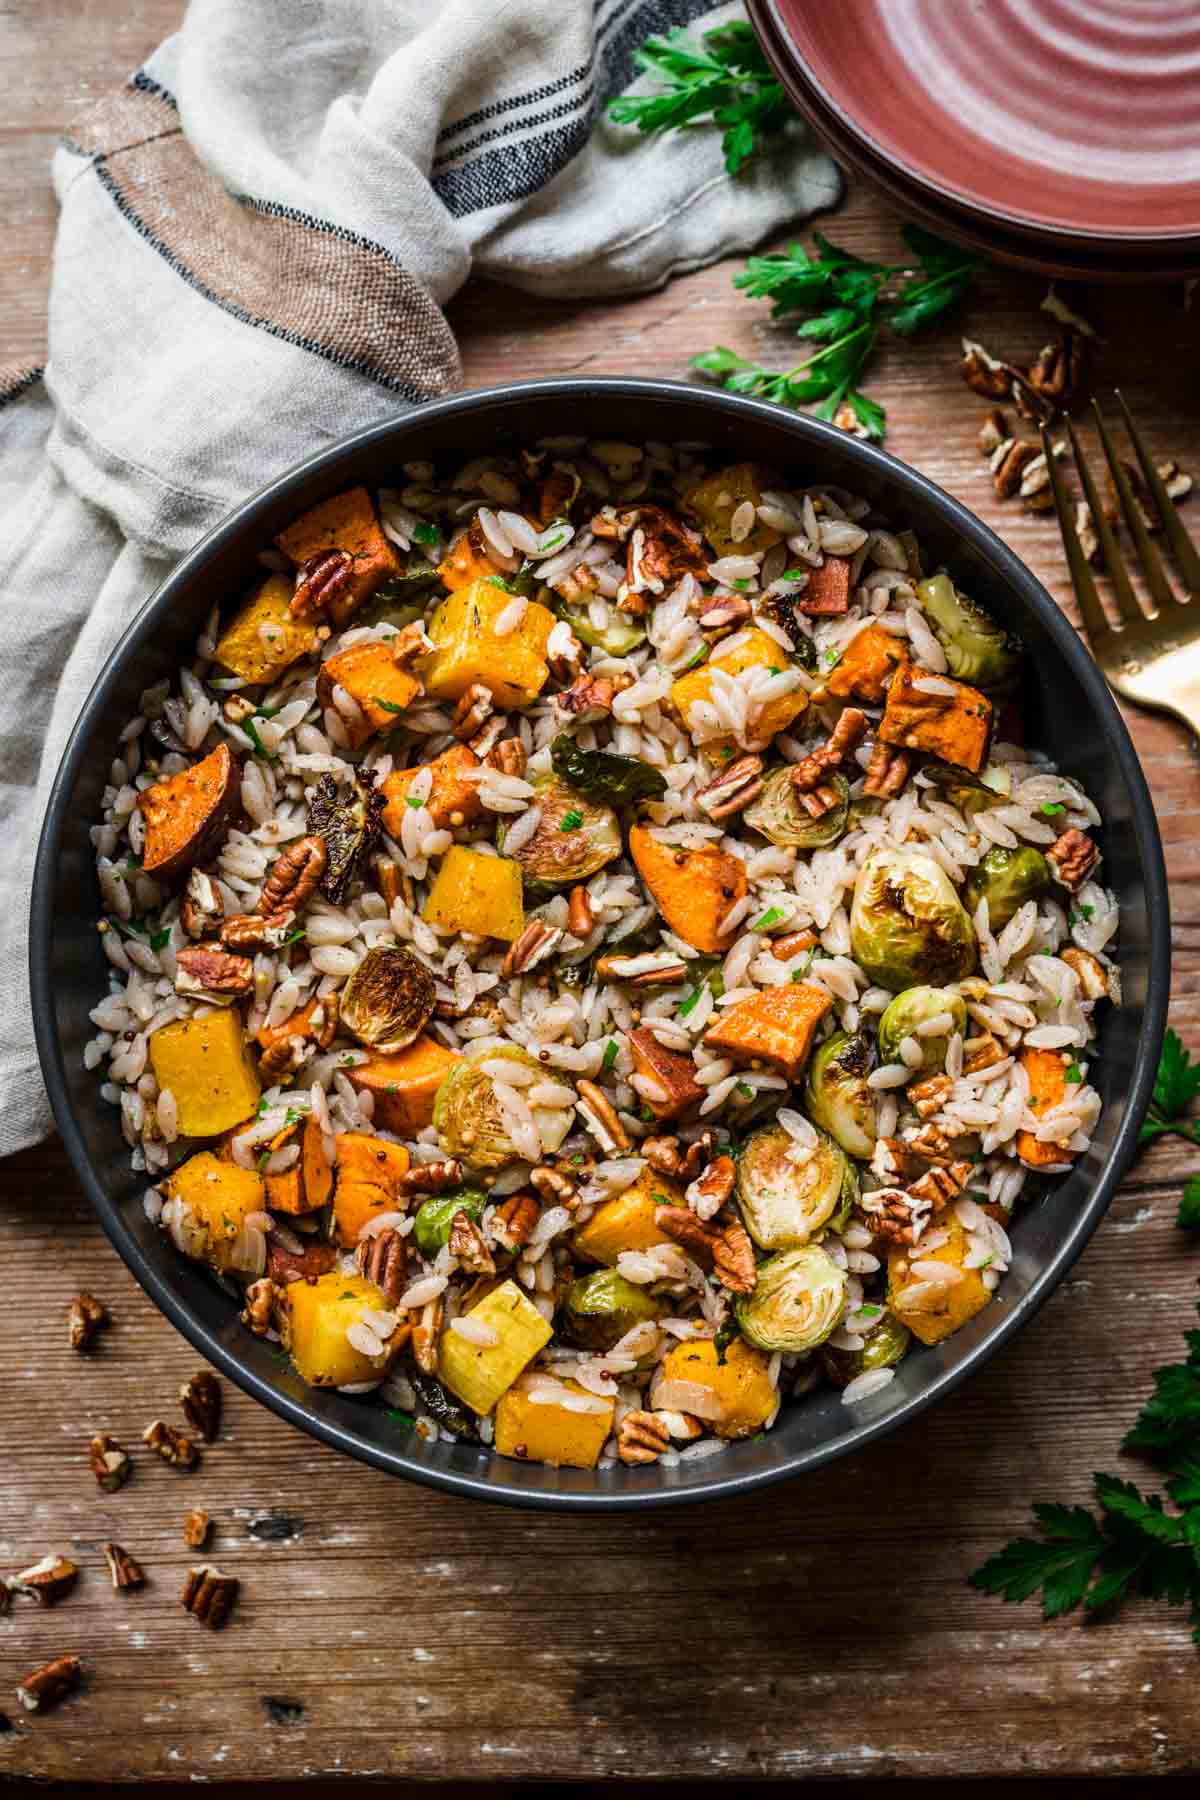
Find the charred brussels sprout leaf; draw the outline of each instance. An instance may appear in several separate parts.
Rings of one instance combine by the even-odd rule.
[[[625,657],[645,641],[645,629],[629,615],[610,610],[610,623],[601,631],[592,624],[587,607],[569,605],[547,591],[544,602],[554,611],[557,617],[565,621],[582,644],[590,648],[599,648],[609,656]]]
[[[436,1378],[414,1369],[410,1376],[420,1409],[442,1427],[458,1438],[468,1442],[479,1443],[479,1433],[475,1421]]]
[[[837,1349],[826,1342],[818,1352],[827,1377],[837,1386],[844,1387],[860,1375],[871,1370],[893,1367],[901,1361],[911,1347],[912,1335],[908,1328],[891,1314],[882,1312],[880,1318],[865,1334],[862,1348],[858,1351]]]
[[[983,898],[988,901],[988,928],[994,934],[1004,928],[1023,904],[1042,895],[1050,886],[1050,870],[1046,857],[1032,846],[1013,849],[997,847],[988,851],[968,877],[965,889],[966,904],[972,916]]]
[[[381,946],[368,950],[340,992],[339,1021],[359,1041],[385,1052],[399,1051],[414,1042],[433,1012],[436,1000],[435,980],[423,963],[408,949]]]
[[[813,639],[800,622],[800,616],[795,601],[784,596],[776,596],[766,604],[765,610],[768,616],[784,630],[792,645],[792,654],[799,665],[810,673],[816,674],[818,666],[817,648]]]
[[[948,575],[940,574],[919,583],[916,591],[927,617],[944,650],[951,676],[983,690],[992,690],[1010,685],[1018,672],[1022,649],[1020,641],[1005,631],[989,614],[956,589]]]
[[[805,1086],[805,1106],[812,1121],[824,1129],[849,1155],[868,1162],[873,1154],[877,1135],[875,1097],[867,1082],[872,1062],[870,1042],[863,1034],[837,1031],[817,1046],[810,1059]]]
[[[755,1293],[737,1300],[734,1312],[742,1333],[751,1343],[766,1351],[805,1352],[820,1346],[836,1329],[845,1311],[848,1289],[847,1276],[819,1245],[812,1244],[771,1256],[759,1266]]]
[[[596,1351],[610,1350],[634,1326],[660,1317],[665,1305],[642,1287],[630,1282],[614,1270],[604,1269],[577,1279],[569,1291],[563,1311],[562,1326],[565,1336],[574,1344]]]
[[[383,792],[376,787],[374,775],[358,772],[349,788],[341,791],[332,773],[323,774],[314,786],[308,801],[308,829],[324,839],[327,852],[326,870],[320,884],[320,892],[335,905],[342,902],[378,836],[385,800]]]
[[[536,832],[511,855],[520,867],[527,888],[534,892],[548,892],[580,883],[621,854],[622,842],[620,829],[613,809],[590,798],[553,773],[534,779],[534,803],[541,812]],[[497,846],[503,855],[509,826],[502,823],[497,832]],[[623,757],[605,759],[624,763]]]
[[[447,1245],[454,1215],[460,1211],[465,1212],[473,1224],[479,1225],[486,1202],[486,1195],[479,1189],[463,1186],[441,1194],[429,1197],[419,1207],[414,1220],[413,1239],[422,1256],[431,1260]]]
[[[849,808],[849,786],[845,777],[839,773],[832,775],[827,783],[837,791],[838,801],[826,812],[815,818],[805,810],[791,778],[791,768],[786,766],[772,772],[766,777],[761,794],[743,813],[745,823],[779,846],[813,849],[831,846],[845,833]]]
[[[848,1160],[839,1146],[823,1134],[807,1163],[797,1163],[790,1158],[795,1142],[782,1126],[768,1124],[750,1133],[737,1159],[737,1201],[748,1232],[761,1249],[772,1250],[802,1245],[827,1226],[838,1209]]]
[[[615,806],[630,805],[637,801],[659,799],[666,792],[667,782],[661,772],[637,758],[605,752],[584,750],[565,733],[554,740],[551,752],[554,769],[559,776],[579,793],[591,799]]]
[[[453,1066],[441,1084],[434,1099],[433,1123],[444,1151],[465,1161],[473,1169],[484,1171],[500,1168],[521,1159],[488,1067],[510,1061],[536,1078],[542,1076],[542,1065],[524,1049],[512,1044],[484,1040],[470,1044],[463,1060]],[[532,1109],[544,1154],[556,1152],[571,1125],[569,1111],[536,1107]]]
[[[878,1031],[879,1056],[882,1063],[896,1064],[901,1061],[900,1044],[907,1037],[914,1037],[922,1049],[921,1072],[929,1074],[944,1068],[950,1035],[966,1033],[967,1015],[965,1002],[960,995],[950,990],[927,986],[917,986],[901,991],[881,1015]],[[942,1015],[948,1015],[951,1022],[946,1028],[931,1035],[921,1036],[917,1028]]]
[[[945,871],[928,854],[905,847],[877,849],[862,867],[854,887],[850,922],[852,954],[875,983],[896,992],[926,982],[951,982],[969,976],[976,963],[976,942],[973,927]]]

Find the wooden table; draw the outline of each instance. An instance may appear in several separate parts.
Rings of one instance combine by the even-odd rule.
[[[1197,1252],[1172,1224],[1180,1183],[1198,1159],[1168,1143],[1142,1158],[1073,1276],[1022,1335],[956,1396],[871,1452],[741,1503],[600,1520],[510,1512],[447,1498],[355,1466],[289,1429],[225,1383],[227,1428],[197,1474],[179,1475],[141,1456],[135,1480],[115,1497],[98,1496],[84,1452],[97,1428],[133,1441],[198,1362],[135,1285],[91,1218],[60,1146],[52,1143],[0,1165],[0,1568],[17,1569],[55,1547],[84,1566],[77,1593],[55,1612],[18,1608],[0,1627],[0,1704],[14,1723],[0,1738],[0,1775],[284,1779],[346,1772],[449,1779],[1179,1773],[1200,1758],[1196,1662],[1183,1617],[1135,1603],[1111,1624],[1042,1626],[1032,1606],[1012,1610],[967,1588],[967,1571],[1025,1523],[1030,1497],[1086,1500],[1090,1470],[1114,1465],[1119,1435],[1193,1316]],[[9,104],[0,160],[0,317],[4,358],[39,354],[53,208],[46,167],[54,136],[78,105],[117,81],[176,20],[178,0],[0,0],[0,52]],[[759,306],[733,297],[726,264],[625,304],[557,306],[493,288],[468,290],[453,307],[470,384],[569,370],[679,375],[689,353],[722,340],[784,366],[789,347]],[[954,329],[882,356],[871,383],[891,412],[890,446],[979,511],[1067,603],[1056,525],[997,502],[974,442],[983,407],[957,381]],[[1120,379],[1156,450],[1200,473],[1194,329],[1177,293],[1111,294],[1099,303],[1105,373]],[[1175,945],[1174,1023],[1188,1037],[1200,969],[1200,769],[1183,730],[1137,714],[1130,721],[1156,797],[1170,864]],[[244,1581],[236,1621],[211,1637],[180,1609],[183,1513],[197,1504],[216,1518],[215,1557]],[[1020,361],[1043,340],[1037,281],[990,272],[961,320],[964,330]],[[64,1650],[87,1654],[88,1689],[55,1714],[25,1721],[11,1695],[25,1670]],[[838,215],[836,236],[873,255],[896,245],[894,220],[861,190]],[[65,1346],[65,1309],[80,1287],[102,1296],[115,1320],[96,1352],[82,1360]],[[111,1592],[98,1546],[113,1536],[147,1565],[151,1585],[140,1595]]]

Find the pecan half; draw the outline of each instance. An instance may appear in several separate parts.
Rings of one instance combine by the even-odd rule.
[[[463,1175],[463,1164],[458,1158],[447,1158],[413,1165],[397,1181],[398,1194],[436,1194],[444,1192],[460,1183]]]
[[[478,758],[483,759],[502,737],[509,728],[508,715],[501,713],[497,713],[486,721],[474,735],[467,740],[467,746]]]
[[[15,1690],[22,1706],[29,1712],[48,1711],[79,1686],[82,1676],[82,1661],[77,1655],[62,1655],[27,1674]]]
[[[899,793],[905,785],[912,766],[912,759],[908,752],[878,740],[872,750],[863,790],[865,794],[890,797]]]
[[[241,956],[261,950],[281,948],[289,935],[295,916],[290,909],[275,915],[240,914],[225,918],[220,928],[220,941],[225,948]]]
[[[183,995],[204,995],[229,1000],[245,997],[254,990],[254,973],[252,961],[247,957],[231,953],[215,942],[183,947],[176,954],[175,990]]]
[[[653,1137],[643,1140],[639,1150],[649,1166],[660,1173],[689,1182],[695,1179],[710,1159],[718,1140],[716,1129],[705,1127],[694,1141],[684,1147],[679,1137],[669,1136]]]
[[[466,1211],[460,1210],[452,1216],[448,1244],[451,1256],[456,1258],[461,1267],[476,1275],[487,1275],[495,1272],[495,1261],[485,1242],[479,1229],[472,1221]]]
[[[414,620],[397,632],[390,642],[393,661],[398,667],[406,668],[421,657],[431,653],[435,647],[420,620]]]
[[[701,810],[714,820],[740,812],[763,792],[763,762],[761,757],[751,754],[739,758],[723,770],[696,795],[696,801]]]
[[[82,1351],[89,1345],[97,1333],[110,1322],[107,1310],[102,1303],[86,1292],[81,1292],[73,1301],[68,1311],[68,1344],[74,1349]]]
[[[584,939],[589,936],[594,927],[594,914],[588,889],[581,885],[571,888],[568,905],[568,932],[579,939]]]
[[[530,1175],[530,1183],[542,1199],[548,1203],[560,1205],[571,1209],[578,1203],[576,1185],[559,1171],[547,1165],[533,1168]]]
[[[180,915],[183,928],[189,937],[198,940],[218,930],[224,917],[224,905],[214,879],[200,868],[193,868],[189,874],[181,904]]]
[[[536,1199],[529,1193],[520,1192],[509,1197],[496,1207],[491,1220],[491,1235],[500,1248],[514,1252],[528,1241],[541,1215],[541,1209]]]
[[[276,1234],[271,1234],[267,1240],[266,1276],[281,1289],[299,1280],[313,1280],[330,1271],[338,1260],[334,1245],[322,1239],[308,1243],[300,1250],[290,1249],[280,1242]]]
[[[786,933],[772,940],[771,947],[772,955],[779,960],[786,961],[815,948],[819,941],[817,933],[808,927],[794,932]]]
[[[553,648],[549,643],[545,653],[552,679],[560,686],[568,686],[578,672],[583,656],[583,644],[564,622],[560,621],[553,634]],[[571,603],[581,603],[596,586],[596,578],[589,568],[581,567],[555,584],[557,592]]]
[[[180,1389],[179,1396],[181,1407],[188,1425],[207,1443],[215,1442],[219,1430],[222,1407],[222,1395],[219,1382],[211,1371],[199,1370]]]
[[[1078,333],[1068,329],[1063,331],[1058,341],[1043,346],[1027,371],[1026,381],[1036,394],[1056,408],[1069,408],[1082,392],[1087,380],[1087,355],[1085,341]]]
[[[411,1332],[411,1348],[414,1359],[419,1369],[425,1374],[435,1374],[438,1360],[438,1343],[444,1312],[444,1303],[440,1294],[425,1304],[413,1320]]]
[[[329,548],[314,553],[298,568],[290,608],[293,617],[309,620],[325,612],[333,602],[349,591],[353,573],[353,558],[345,549]]]
[[[927,1201],[935,1211],[941,1210],[961,1193],[972,1173],[972,1164],[964,1160],[952,1164],[947,1167],[932,1166],[916,1181],[912,1183],[908,1191],[914,1199]]]
[[[719,638],[728,635],[741,626],[752,616],[751,602],[742,595],[724,597],[704,605],[698,616],[698,623],[701,629],[711,636]]]
[[[495,712],[494,700],[490,689],[481,683],[472,683],[465,690],[458,700],[452,720],[451,727],[454,736],[460,741],[466,741],[474,736]]]
[[[838,801],[836,790],[827,787],[828,779],[855,750],[865,737],[868,723],[865,713],[854,707],[845,707],[827,742],[797,763],[791,771],[791,782],[798,795],[817,797],[823,789],[830,798],[821,801],[817,813],[809,805],[806,810],[818,817]]]
[[[599,1087],[587,1080],[580,1080],[577,1084],[579,1114],[582,1122],[606,1154],[629,1150],[631,1140],[615,1109]]]
[[[713,1270],[718,1282],[730,1292],[741,1294],[753,1294],[757,1281],[757,1271],[753,1245],[745,1228],[739,1220],[731,1219],[724,1226],[714,1251]]]
[[[360,1240],[355,1251],[355,1262],[358,1272],[378,1287],[393,1306],[402,1296],[407,1282],[408,1246],[404,1235],[392,1228],[386,1228]]]
[[[541,919],[532,919],[510,946],[501,964],[501,976],[506,979],[525,973],[539,962],[546,960],[553,952],[564,934],[561,928],[551,926]]]
[[[257,910],[262,916],[270,918],[285,911],[297,914],[317,887],[327,867],[328,854],[324,838],[315,833],[301,839],[280,854],[272,866],[263,885]]]
[[[1010,365],[995,358],[979,343],[964,339],[960,372],[965,383],[974,392],[991,399],[1005,399],[1011,396],[1013,382],[1013,371]]]
[[[199,1461],[199,1453],[194,1443],[184,1434],[167,1425],[165,1421],[160,1419],[152,1422],[143,1433],[143,1441],[171,1466],[182,1469],[193,1469]]]
[[[132,1471],[132,1461],[122,1446],[109,1434],[104,1433],[93,1436],[89,1449],[90,1464],[98,1484],[102,1490],[112,1493],[124,1485]]]
[[[101,1547],[108,1565],[113,1588],[118,1590],[144,1587],[146,1579],[143,1569],[133,1556],[121,1546],[113,1542],[106,1542]]]
[[[264,1277],[249,1285],[245,1291],[245,1304],[240,1316],[241,1322],[255,1335],[265,1337],[272,1329],[276,1307],[282,1291],[274,1280]]]
[[[670,1434],[667,1424],[661,1416],[645,1410],[632,1410],[623,1417],[617,1433],[617,1453],[620,1460],[628,1465],[641,1465],[653,1463],[670,1447]]]
[[[65,1597],[74,1589],[79,1575],[78,1566],[70,1559],[50,1553],[32,1566],[18,1573],[9,1584],[13,1592],[35,1600],[43,1607],[52,1606]]]
[[[931,1122],[924,1125],[904,1140],[910,1152],[925,1162],[948,1165],[954,1161],[953,1141],[941,1127]]]
[[[1099,849],[1085,832],[1072,827],[1059,836],[1046,854],[1056,881],[1071,892],[1077,892],[1101,860]]]
[[[256,1039],[261,1051],[259,1066],[261,1076],[266,1084],[281,1081],[293,1074],[311,1057],[316,1048],[327,1048],[336,1032],[338,995],[331,993],[312,1000],[278,1026],[263,1026]]]
[[[668,953],[662,953],[667,958],[649,967],[640,966],[656,953],[647,953],[631,956],[611,955],[598,958],[595,965],[595,973],[603,979],[623,982],[629,986],[642,989],[677,984],[685,980],[688,966],[681,960],[675,959]]]
[[[1095,955],[1078,947],[1072,946],[1059,951],[1060,959],[1076,972],[1081,999],[1092,1001],[1112,997],[1111,973]]]
[[[236,1600],[240,1586],[239,1580],[209,1565],[189,1570],[181,1598],[183,1607],[212,1630],[219,1629],[226,1621]]]
[[[656,1205],[654,1216],[656,1226],[683,1248],[704,1268],[712,1269],[722,1230],[715,1224],[703,1221],[688,1207]]]
[[[520,779],[524,777],[528,758],[523,742],[519,737],[514,736],[498,741],[485,755],[484,759],[488,766],[504,774]]]
[[[185,1545],[190,1548],[203,1548],[207,1544],[211,1529],[211,1518],[208,1512],[203,1509],[194,1509],[185,1516],[183,1532]]]
[[[736,1177],[736,1169],[732,1156],[722,1155],[712,1160],[701,1174],[687,1187],[686,1196],[689,1207],[701,1220],[709,1220],[719,1211],[732,1194]]]
[[[1034,443],[1012,439],[1007,445],[1001,445],[996,451],[991,464],[994,488],[998,496],[1003,499],[1011,498],[1018,493],[1028,465],[1042,453]]]
[[[1004,1059],[1007,1052],[989,1032],[985,1037],[969,1040],[963,1066],[963,1073],[967,1076],[975,1076],[991,1068]],[[910,1086],[909,1091],[910,1098],[914,1091]]]

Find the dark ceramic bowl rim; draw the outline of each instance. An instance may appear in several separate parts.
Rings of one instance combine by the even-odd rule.
[[[1035,219],[1002,205],[991,206],[956,190],[892,153],[831,93],[803,57],[781,16],[777,0],[747,0],[748,12],[764,47],[794,102],[806,111],[816,110],[835,123],[849,155],[849,144],[857,147],[864,156],[894,172],[894,185],[912,201],[920,194],[980,229],[999,225],[1027,244],[1030,249],[1061,247],[1069,252],[1078,249],[1117,259],[1161,254],[1194,257],[1200,253],[1200,231],[1194,226],[1155,231],[1120,230],[1106,233],[1093,227]],[[763,38],[769,31],[776,53]]]
[[[984,523],[927,478],[878,448],[805,415],[782,413],[801,443],[816,451],[827,443],[865,470],[881,468],[906,486],[918,503],[970,542],[1024,607],[1036,614],[1083,689],[1130,798],[1131,816],[1146,888],[1150,927],[1146,995],[1127,1105],[1106,1161],[1067,1233],[1026,1292],[959,1364],[932,1377],[927,1387],[882,1419],[849,1424],[836,1440],[799,1449],[778,1466],[719,1474],[679,1491],[666,1486],[636,1491],[534,1491],[469,1473],[425,1465],[313,1412],[263,1379],[192,1314],[182,1296],[151,1264],[92,1165],[70,1103],[51,987],[52,895],[73,785],[87,750],[105,728],[109,694],[123,664],[218,546],[252,532],[256,518],[309,474],[335,470],[348,453],[386,442],[395,432],[458,414],[502,411],[515,400],[581,404],[599,395],[630,401],[701,401],[716,415],[779,425],[782,408],[669,380],[551,378],[463,393],[348,437],[281,475],[240,505],[189,552],[143,606],[108,659],[79,715],[52,790],[40,839],[32,890],[30,945],[31,992],[37,1045],[54,1114],[77,1174],[114,1246],[149,1297],[198,1351],[246,1392],[307,1434],[378,1468],[454,1493],[513,1505],[562,1510],[636,1509],[739,1495],[855,1451],[893,1430],[960,1385],[1032,1317],[1073,1264],[1104,1214],[1136,1147],[1139,1125],[1150,1098],[1165,1020],[1170,978],[1168,909],[1165,867],[1151,798],[1131,740],[1099,670],[1038,580]]]

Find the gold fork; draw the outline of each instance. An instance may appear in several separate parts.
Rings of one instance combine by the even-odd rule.
[[[1173,590],[1133,495],[1126,470],[1118,459],[1098,403],[1092,403],[1101,443],[1151,600],[1144,606],[1135,593],[1071,420],[1066,426],[1120,619],[1115,625],[1106,615],[1091,567],[1079,541],[1063,479],[1044,425],[1041,436],[1064,546],[1086,636],[1096,661],[1115,692],[1140,706],[1171,713],[1200,734],[1200,603],[1193,613],[1189,602],[1200,601],[1200,556],[1136,430],[1122,394],[1115,393],[1139,466],[1185,589],[1183,596]]]

